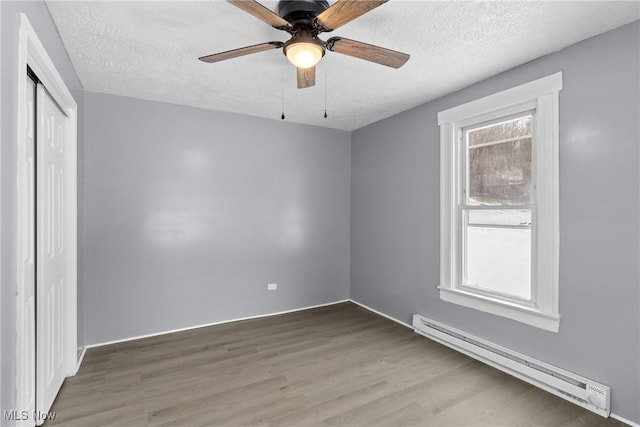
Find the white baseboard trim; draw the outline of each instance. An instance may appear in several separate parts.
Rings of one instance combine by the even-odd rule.
[[[100,347],[120,343],[158,336],[173,333],[186,331],[206,327],[241,321],[245,320],[249,320],[274,316],[301,311],[333,305],[350,301],[349,299],[345,299],[332,302],[310,306],[283,311],[277,312],[232,319],[197,325],[176,329],[164,331],[116,340],[87,345],[86,344],[83,356],[87,349]]]
[[[83,349],[81,354],[79,358],[78,358],[76,370],[74,374],[77,373],[83,361],[87,351],[87,347],[86,345]]]
[[[376,314],[386,318],[395,322],[412,330],[413,330],[413,326],[407,323],[401,321],[388,315],[370,307],[364,304],[352,299],[349,300],[349,301],[363,308]]]
[[[611,412],[610,417],[615,419],[632,427],[640,427],[640,424],[633,422],[618,415]]]

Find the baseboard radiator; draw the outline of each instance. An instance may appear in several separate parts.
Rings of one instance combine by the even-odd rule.
[[[610,416],[610,387],[577,375],[527,356],[494,344],[415,313],[413,317],[413,326],[415,332],[456,350],[567,400],[605,417]]]

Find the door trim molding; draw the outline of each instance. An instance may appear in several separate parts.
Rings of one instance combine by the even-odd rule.
[[[67,308],[65,318],[65,376],[74,376],[78,369],[77,358],[77,104],[64,82],[25,14],[20,14],[18,57],[18,136],[17,140],[18,152],[17,178],[18,184],[17,225],[17,238],[18,246],[17,261],[18,265],[17,274],[17,332],[20,333],[22,325],[23,302],[22,297],[25,286],[25,278],[22,266],[24,250],[35,244],[27,236],[26,225],[30,219],[26,210],[25,198],[28,193],[26,177],[28,170],[20,159],[26,148],[25,124],[28,118],[23,107],[26,95],[26,79],[21,78],[26,75],[27,65],[32,69],[51,96],[69,119],[70,146],[66,153],[65,161],[72,172],[66,185],[66,193],[70,195],[65,205],[65,244],[68,251],[67,271],[68,285],[65,290],[65,303]],[[22,356],[20,346],[17,347],[16,383],[20,377]],[[17,402],[18,406],[23,402]]]

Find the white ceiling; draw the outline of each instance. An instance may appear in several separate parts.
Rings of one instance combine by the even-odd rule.
[[[287,121],[347,130],[353,130],[403,111],[544,55],[640,18],[640,1],[419,1],[393,0],[333,32],[322,34],[324,39],[337,35],[409,53],[412,57],[403,68],[397,70],[328,51],[318,67],[317,86],[306,89],[296,89],[295,68],[288,63],[281,50],[273,50],[209,65],[196,59],[200,56],[268,41],[286,41],[288,36],[224,1],[68,1],[48,0],[47,4],[85,90],[258,116],[279,120],[284,91],[284,107]],[[278,1],[263,1],[264,5],[275,10]],[[323,118],[326,87],[328,118]]]

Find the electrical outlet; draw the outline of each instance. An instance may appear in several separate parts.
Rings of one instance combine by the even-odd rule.
[[[277,290],[278,288],[278,284],[276,283],[269,283],[267,286],[267,290],[273,291],[271,290]]]

